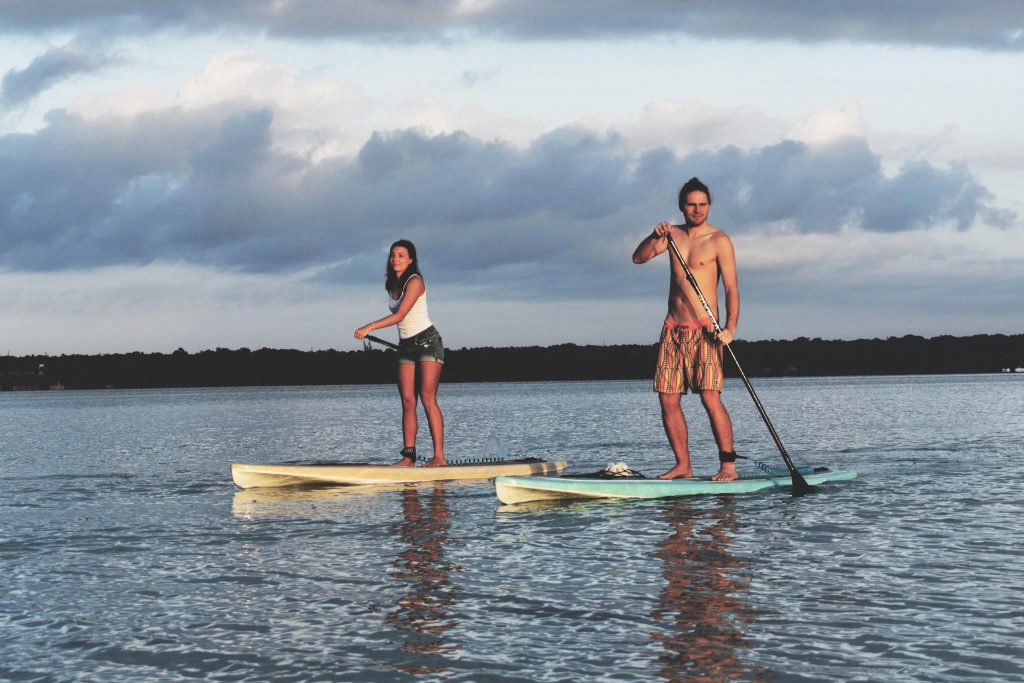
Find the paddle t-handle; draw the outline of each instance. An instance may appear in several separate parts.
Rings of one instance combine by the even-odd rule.
[[[731,346],[726,343],[725,347],[728,351],[741,377],[784,461],[790,473],[792,480],[792,496],[801,496],[813,490],[796,468],[784,446],[754,389],[742,368]],[[713,326],[716,333],[720,333],[722,329],[715,314],[711,309],[690,269],[670,234],[666,234],[669,246],[683,269],[687,280],[694,290]]]

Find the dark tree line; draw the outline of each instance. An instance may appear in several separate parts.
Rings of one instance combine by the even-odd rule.
[[[45,387],[60,384],[70,389],[354,384],[390,383],[395,379],[395,353],[371,349],[357,351],[264,349],[218,349],[192,353],[180,349],[171,354],[134,352],[122,354],[0,357],[0,389]],[[979,335],[967,337],[944,336],[929,338],[910,336],[846,341],[799,338],[794,340],[736,341],[732,347],[748,376],[818,376],[989,373],[1024,365],[1024,335]],[[443,382],[624,379],[646,379],[652,375],[657,345],[582,346],[568,344],[545,347],[469,348],[447,350]],[[726,376],[737,376],[734,366],[726,361]]]

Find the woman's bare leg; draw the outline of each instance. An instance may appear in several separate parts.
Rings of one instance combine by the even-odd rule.
[[[444,421],[442,413],[437,403],[436,396],[443,363],[435,361],[424,361],[418,363],[419,379],[419,397],[426,415],[432,439],[434,456],[431,460],[427,462],[425,466],[443,466],[447,464],[444,453]]]
[[[416,410],[417,406],[416,386],[416,365],[411,363],[398,363],[398,378],[397,382],[402,405],[402,421],[403,443],[405,448],[415,448],[418,429]],[[400,466],[415,466],[415,458],[405,456],[393,465]]]

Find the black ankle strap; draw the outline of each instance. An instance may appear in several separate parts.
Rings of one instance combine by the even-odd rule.
[[[734,451],[719,451],[719,459],[721,463],[732,463],[736,461],[738,456]]]
[[[416,446],[410,447],[405,447],[401,450],[400,455],[404,458],[411,458],[414,462],[417,460],[416,451]]]

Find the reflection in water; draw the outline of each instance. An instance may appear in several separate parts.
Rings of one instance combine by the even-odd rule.
[[[425,662],[423,656],[452,654],[458,650],[458,644],[446,640],[445,635],[455,623],[450,614],[455,598],[455,592],[449,577],[451,571],[460,569],[457,565],[445,561],[444,550],[450,525],[450,510],[446,500],[443,482],[437,482],[431,490],[409,487],[402,491],[403,519],[390,528],[407,546],[393,561],[392,578],[407,585],[407,593],[398,599],[395,609],[388,614],[388,622],[407,636],[402,648],[403,653],[416,656],[414,660],[399,664],[401,670],[415,674],[441,673],[448,670],[439,662],[432,665]]]
[[[726,681],[738,679],[746,674],[739,652],[749,646],[742,634],[754,620],[756,612],[745,605],[740,596],[749,589],[749,577],[745,576],[743,564],[729,553],[728,546],[737,528],[731,497],[717,499],[713,508],[694,509],[688,501],[680,501],[663,511],[673,533],[657,545],[656,556],[662,561],[665,584],[660,595],[659,605],[652,614],[653,619],[663,624],[663,629],[652,633],[652,639],[665,650],[657,660],[660,675],[668,681]]]
[[[383,493],[397,491],[405,488],[406,484],[382,484],[380,485],[317,487],[285,487],[255,488],[238,490],[234,493],[231,510],[234,517],[246,520],[293,517],[330,518],[339,514],[349,513],[353,508],[360,509],[366,503],[358,498],[368,496],[377,496]]]
[[[450,579],[451,571],[461,571],[461,567],[445,560],[445,545],[448,540],[451,512],[446,496],[446,489],[465,482],[437,482],[432,484],[360,486],[321,488],[285,488],[249,489],[236,492],[232,506],[232,514],[239,519],[252,520],[267,518],[303,518],[347,519],[357,514],[365,517],[368,506],[392,519],[395,511],[392,505],[398,494],[402,510],[402,517],[388,523],[387,530],[403,545],[393,560],[390,576],[399,596],[386,615],[386,622],[402,635],[403,641],[399,652],[383,658],[401,671],[410,674],[435,674],[447,672],[446,658],[459,650],[459,645],[448,638],[447,634],[456,623],[452,616],[455,600],[455,589]],[[245,564],[257,565],[259,554]]]
[[[363,512],[368,504],[365,499],[390,501],[390,497],[381,497],[381,494],[413,490],[430,484],[393,483],[386,484],[292,487],[276,487],[241,489],[235,491],[232,504],[232,514],[239,519],[248,519],[286,517],[306,517],[329,518],[337,514],[350,514],[353,510]],[[483,480],[457,480],[441,482],[447,489],[462,486],[480,485]]]

